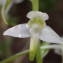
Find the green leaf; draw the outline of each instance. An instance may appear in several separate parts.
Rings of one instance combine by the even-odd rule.
[[[18,53],[13,56],[11,56],[8,58],[0,62],[1,63],[8,63],[6,62],[10,63],[9,62],[14,60],[19,57],[29,52],[29,50],[24,50],[26,51],[20,52]]]
[[[9,10],[10,6],[12,0],[6,0],[4,4],[2,6],[1,14],[2,18],[5,23],[6,25],[7,23],[7,18],[6,20],[7,17],[6,12]]]

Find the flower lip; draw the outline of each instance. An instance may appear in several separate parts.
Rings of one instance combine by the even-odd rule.
[[[37,17],[43,18],[41,19],[44,20],[44,21],[49,19],[49,17],[47,13],[45,13],[38,11],[31,11],[27,14],[27,18],[31,19]]]

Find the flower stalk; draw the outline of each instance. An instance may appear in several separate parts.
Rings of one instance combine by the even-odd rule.
[[[37,51],[38,47],[39,48],[38,44],[39,46],[40,40],[39,39],[35,37],[31,37],[30,42],[30,54],[29,55],[30,61],[33,61],[36,55]]]
[[[39,9],[39,0],[31,0],[32,4],[32,10],[34,11],[38,11]]]

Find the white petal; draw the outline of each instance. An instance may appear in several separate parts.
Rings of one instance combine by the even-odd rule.
[[[26,24],[21,24],[17,25],[7,30],[2,34],[5,35],[16,37],[23,38],[30,37],[29,29],[26,27]]]
[[[61,38],[59,36],[54,30],[53,32],[53,29],[48,26],[47,26],[41,31],[40,35],[40,39],[47,42],[52,43],[62,43],[63,45],[63,42]]]
[[[45,13],[38,11],[31,11],[27,14],[27,18],[31,19],[35,17],[40,17],[44,20],[48,20],[49,17],[47,13]]]

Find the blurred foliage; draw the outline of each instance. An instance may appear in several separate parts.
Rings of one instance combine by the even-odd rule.
[[[55,3],[58,1],[56,0],[40,0],[40,10],[43,11],[49,11],[53,9],[55,5]]]
[[[12,16],[12,19],[9,15],[7,18],[7,21],[8,25],[13,26],[17,24],[17,18],[13,18]]]
[[[6,0],[5,9],[6,11],[6,8],[10,5],[12,0]]]
[[[1,40],[0,43],[0,59],[2,59],[6,57],[6,48],[5,41]]]
[[[0,60],[3,59],[3,58],[5,54],[3,54],[4,50],[4,46],[5,47],[1,42],[0,40]]]
[[[11,47],[11,40],[9,39],[7,40],[1,40],[0,43],[0,59],[10,56],[11,54],[10,45]],[[1,56],[2,56],[2,57],[1,58]]]

